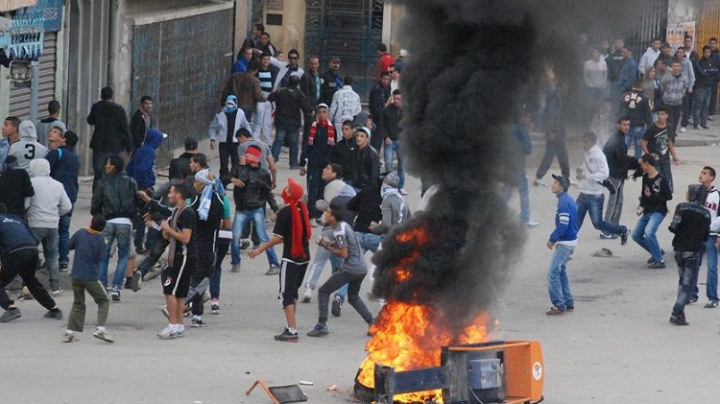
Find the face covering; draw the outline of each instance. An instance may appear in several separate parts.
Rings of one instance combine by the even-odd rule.
[[[225,105],[224,109],[224,113],[225,112],[229,114],[234,112],[237,110],[237,106],[235,106]]]

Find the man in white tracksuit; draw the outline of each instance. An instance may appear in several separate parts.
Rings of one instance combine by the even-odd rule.
[[[242,110],[238,111],[237,98],[234,94],[227,96],[224,109],[216,114],[211,123],[208,132],[211,142],[210,147],[214,150],[217,142],[219,142],[220,164],[220,176],[228,175],[231,169],[239,164],[238,148],[239,144],[235,135],[240,128],[244,128],[250,131],[251,127]],[[230,166],[228,169],[228,158],[230,158]]]
[[[42,242],[44,259],[47,264],[50,275],[50,286],[54,296],[60,293],[58,251],[59,234],[58,229],[59,219],[72,210],[72,204],[61,183],[50,177],[50,163],[44,159],[35,159],[30,161],[28,171],[34,189],[42,191],[36,193],[31,197],[27,213],[28,224],[35,234]]]

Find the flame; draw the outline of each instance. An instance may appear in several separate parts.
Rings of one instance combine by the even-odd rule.
[[[432,306],[411,304],[392,300],[382,310],[377,321],[371,328],[373,337],[366,346],[369,355],[360,366],[362,370],[358,377],[359,382],[370,389],[374,388],[374,363],[392,366],[398,371],[440,366],[441,347],[456,344],[476,343],[486,341],[488,334],[486,325],[488,321],[487,315],[481,315],[458,336],[454,336],[447,324],[447,320],[443,314]],[[424,402],[429,399],[442,403],[441,390],[397,395],[393,399],[402,402]]]

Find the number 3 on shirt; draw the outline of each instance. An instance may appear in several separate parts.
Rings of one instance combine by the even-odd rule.
[[[34,159],[36,151],[36,149],[35,145],[31,144],[26,144],[25,146],[26,152],[24,156],[26,159],[30,160]]]

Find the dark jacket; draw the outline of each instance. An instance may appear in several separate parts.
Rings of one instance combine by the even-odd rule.
[[[54,179],[62,183],[71,202],[74,205],[77,199],[78,191],[79,187],[78,182],[79,171],[81,163],[79,157],[73,148],[69,146],[63,146],[51,151],[46,157],[49,162],[51,171],[50,176]]]
[[[94,150],[103,152],[118,153],[122,151],[130,152],[132,148],[132,140],[126,112],[123,107],[111,101],[99,101],[92,106],[90,113],[87,118],[87,124],[95,126],[91,141],[89,147]]]
[[[156,129],[150,129],[147,133],[143,146],[134,152],[133,156],[127,166],[127,174],[135,180],[139,189],[154,189],[156,181],[154,168],[155,168],[156,151],[162,142],[164,136]]]
[[[355,175],[353,185],[356,189],[367,190],[378,189],[379,194],[380,180],[379,181],[380,172],[380,159],[376,150],[372,146],[368,145],[362,149],[358,149],[355,155]]]
[[[305,95],[296,87],[284,87],[273,93],[268,96],[268,101],[276,102],[275,124],[276,128],[299,128],[301,125],[301,110],[306,114],[311,114],[314,108],[310,103]]]
[[[664,215],[668,214],[667,201],[672,200],[672,192],[665,178],[658,172],[655,177],[650,179],[646,173],[642,177],[642,186],[639,206],[641,206],[644,210],[644,214],[655,213],[660,213]],[[645,190],[649,190],[650,195],[648,197],[645,193]],[[709,229],[709,225],[705,227]]]
[[[628,170],[638,168],[639,166],[636,159],[632,156],[628,156],[627,152],[627,148],[624,135],[617,131],[606,143],[603,150],[607,160],[609,171],[609,176],[616,179],[626,179],[627,177]]]
[[[224,106],[227,95],[235,95],[238,100],[238,107],[246,111],[254,112],[256,109],[256,103],[265,101],[266,99],[263,95],[260,86],[260,81],[252,74],[246,72],[244,73],[236,73],[231,76],[226,83],[220,101],[220,105]]]
[[[24,249],[36,249],[40,241],[35,235],[28,225],[26,221],[12,214],[0,214],[0,257],[4,257],[16,251]]]
[[[624,93],[623,93],[620,99],[621,112],[619,116],[626,116],[630,118],[630,127],[637,127],[648,126],[652,124],[652,109],[650,106],[650,99],[640,90],[633,89]]]
[[[619,49],[609,54],[606,58],[607,70],[608,68],[607,75],[608,81],[615,82],[619,80],[620,71],[624,63],[622,56],[622,51],[623,50]]]
[[[393,104],[391,104],[383,108],[380,121],[380,135],[384,138],[389,138],[394,141],[398,140],[401,130],[399,123],[404,116],[404,111]]]
[[[307,98],[310,104],[314,107],[319,103],[319,97],[317,96],[317,92],[316,77],[319,75],[310,71],[306,71],[303,75],[300,80],[300,90]]]
[[[217,192],[213,192],[211,198],[211,202],[208,214],[207,220],[201,220],[198,213],[195,225],[195,240],[199,243],[209,242],[211,245],[215,239],[216,233],[220,228],[224,213],[224,204],[223,199]],[[197,213],[202,201],[202,192],[199,192],[190,205]]]
[[[353,228],[356,232],[367,233],[372,233],[369,228],[371,222],[380,222],[382,219],[382,212],[381,208],[382,198],[380,192],[380,187],[379,185],[374,189],[369,188],[360,190],[355,197],[350,200],[347,205],[347,209],[358,213],[354,223]],[[381,183],[378,178],[377,183]]]
[[[693,63],[695,70],[695,88],[701,87],[706,88],[715,86],[718,82],[718,72],[719,70],[718,65],[715,59],[711,57],[707,59],[702,58]]]
[[[369,111],[375,121],[379,123],[381,119],[383,109],[385,108],[386,103],[389,98],[391,93],[389,87],[385,87],[380,84],[378,84],[370,91],[368,103]]]
[[[145,113],[139,109],[137,109],[131,118],[130,125],[130,130],[132,135],[133,149],[136,149],[141,147],[145,141],[145,137],[147,130],[154,126],[153,118],[150,113]]]
[[[672,242],[675,251],[694,252],[699,252],[704,242],[708,240],[710,223],[711,219],[710,214],[704,206],[698,203],[684,202],[677,205],[675,211],[672,221],[668,228],[675,235]]]
[[[271,185],[272,184],[269,172],[258,167],[253,167],[249,165],[239,165],[232,169],[231,176],[226,176],[221,179],[224,185],[230,184],[232,178],[237,178],[243,181],[245,185],[242,187],[234,187],[233,192],[233,198],[235,202],[236,211],[252,211],[263,207],[267,201],[273,211],[277,213],[278,207],[273,195]]]
[[[300,160],[300,166],[303,167],[307,165],[308,168],[324,168],[330,161],[330,156],[333,148],[335,147],[328,144],[328,131],[326,127],[322,127],[318,125],[313,145],[309,145],[309,135],[304,141],[304,145]]]
[[[169,170],[169,179],[183,179],[192,173],[192,172],[189,166],[191,159],[194,155],[194,153],[185,152],[178,157],[171,160]]]
[[[324,103],[329,106],[332,104],[333,96],[337,90],[343,87],[343,82],[338,72],[334,72],[333,70],[329,69],[326,73],[321,76],[322,77],[321,92],[320,103]]]
[[[565,116],[563,113],[564,101],[558,93],[557,91],[552,91],[546,98],[546,106],[543,119],[546,136],[554,140],[563,140],[566,138],[566,134],[564,122]]]
[[[24,203],[26,198],[31,197],[35,195],[35,191],[32,185],[28,172],[20,168],[10,168],[3,172],[0,178],[0,202],[6,205],[8,213],[23,216],[26,210]]]
[[[105,175],[96,188],[92,198],[90,214],[93,215],[100,213],[108,220],[116,218],[134,218],[136,210],[136,193],[138,189],[135,180],[122,173],[115,172],[110,174]]]
[[[103,261],[108,258],[108,249],[102,233],[87,229],[80,229],[74,233],[69,242],[69,246],[70,250],[75,250],[72,267],[71,278],[80,280],[91,281],[98,281],[100,273],[100,266]]]
[[[343,168],[343,179],[354,182],[356,173],[355,170],[355,159],[358,149],[358,148],[354,135],[349,139],[342,138],[332,149],[330,156],[330,162],[338,164]]]

